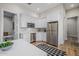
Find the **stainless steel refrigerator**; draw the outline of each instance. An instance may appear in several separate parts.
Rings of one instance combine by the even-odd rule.
[[[54,22],[48,22],[47,27],[47,43],[52,45],[56,47],[58,46],[58,22],[56,21]]]

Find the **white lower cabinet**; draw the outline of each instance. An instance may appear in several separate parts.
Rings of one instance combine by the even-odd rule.
[[[36,41],[46,41],[46,33],[44,32],[37,32],[36,35]]]

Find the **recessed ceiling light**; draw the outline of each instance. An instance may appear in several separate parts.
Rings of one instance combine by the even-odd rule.
[[[37,12],[38,11],[41,9],[37,8]]]
[[[34,17],[38,17],[38,14],[34,13],[32,13],[33,18]]]
[[[74,7],[74,4],[71,4],[70,7]]]

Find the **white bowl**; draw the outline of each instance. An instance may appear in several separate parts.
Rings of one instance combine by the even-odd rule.
[[[0,48],[1,51],[6,51],[10,49],[11,47],[12,49],[12,45],[4,48]]]

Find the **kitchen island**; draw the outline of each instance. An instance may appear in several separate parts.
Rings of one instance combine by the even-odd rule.
[[[12,47],[13,48],[8,49],[10,50],[4,51],[0,51],[0,56],[46,56],[47,54],[47,53],[41,50],[33,45],[29,43],[25,40],[21,39],[17,39],[19,40],[14,40],[13,43],[14,43]]]

